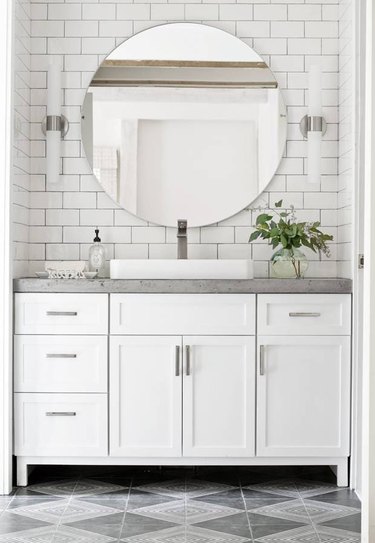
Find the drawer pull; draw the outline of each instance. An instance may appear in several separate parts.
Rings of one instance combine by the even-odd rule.
[[[190,357],[191,349],[189,345],[186,345],[186,376],[190,376],[191,374],[191,366]]]
[[[265,372],[264,362],[264,345],[260,345],[260,351],[259,368],[259,372],[260,376],[264,376]]]
[[[180,346],[176,346],[175,349],[175,375],[177,378],[180,374]]]
[[[76,412],[46,412],[46,416],[68,416],[66,417],[72,416],[76,416]]]
[[[77,316],[78,314],[78,312],[74,311],[47,311],[46,314],[48,316]]]
[[[289,317],[320,317],[321,315],[321,313],[317,312],[289,312]]]
[[[73,359],[77,358],[77,355],[75,354],[63,353],[60,354],[56,353],[47,353],[46,356],[46,358],[57,359],[61,359],[59,358],[66,359]]]

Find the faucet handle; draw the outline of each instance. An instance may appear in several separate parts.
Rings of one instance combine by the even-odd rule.
[[[179,219],[177,222],[177,226],[178,230],[177,237],[184,236],[186,236],[187,232],[187,220],[183,219]]]

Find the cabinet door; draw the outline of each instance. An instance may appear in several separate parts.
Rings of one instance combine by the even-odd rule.
[[[258,340],[257,435],[257,456],[347,456],[349,452],[350,395],[350,338],[335,336],[320,337],[292,336],[288,337],[260,336]]]
[[[183,395],[184,399],[183,428],[183,448],[184,456],[197,457],[254,457],[255,425],[255,338],[246,336],[183,336],[184,360]]]
[[[182,391],[181,364],[181,337],[163,336],[150,337],[144,336],[111,337],[110,354],[110,455],[128,457],[140,456],[151,457],[181,457],[181,395]]]

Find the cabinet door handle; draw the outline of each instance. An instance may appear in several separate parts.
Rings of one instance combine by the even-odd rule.
[[[191,347],[188,345],[186,345],[186,375],[189,376],[191,375],[191,360],[190,362]]]
[[[264,345],[260,345],[260,351],[259,368],[259,372],[260,376],[264,376],[265,372],[264,362],[265,364],[264,355]]]
[[[46,356],[46,358],[50,358],[54,359],[58,358],[67,359],[73,359],[77,358],[77,354],[64,353],[58,354],[60,353],[47,353]]]
[[[321,313],[317,312],[289,312],[289,317],[320,317],[321,315]]]
[[[46,314],[48,316],[77,316],[78,314],[78,312],[74,311],[47,311]]]
[[[180,346],[177,345],[175,348],[175,375],[177,378],[180,374]]]
[[[72,416],[76,416],[76,412],[70,412],[66,411],[68,412],[46,412],[46,416],[65,416],[67,417]]]

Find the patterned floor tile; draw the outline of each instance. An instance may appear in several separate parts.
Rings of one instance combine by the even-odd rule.
[[[11,534],[0,536],[0,542],[3,543],[108,543],[116,541],[116,539],[104,536],[89,533],[67,527],[58,527],[53,526],[49,527],[33,529],[21,531]]]
[[[41,484],[31,485],[28,489],[35,492],[65,497],[74,494],[74,497],[93,495],[115,492],[123,489],[126,487],[116,484],[93,480],[85,479],[84,480],[74,481],[68,481],[64,480],[55,482],[50,482]]]
[[[320,539],[321,543],[361,543],[361,535],[358,533],[340,529],[334,528],[317,526],[316,528]]]
[[[360,533],[361,531],[361,513],[356,514],[352,515],[341,518],[323,522],[317,525],[318,526],[323,525],[321,526],[329,527],[346,530],[348,531]]]
[[[177,527],[161,531],[154,533],[150,533],[139,536],[135,536],[123,539],[121,541],[129,543],[153,543],[157,542],[164,543],[241,543],[250,542],[251,540],[247,538],[240,537],[233,535],[195,527],[193,526],[179,526]]]
[[[7,534],[18,531],[29,529],[46,527],[50,525],[50,523],[19,515],[16,515],[11,512],[5,511],[1,514],[0,521],[0,534]]]
[[[341,490],[335,485],[326,483],[322,483],[308,480],[302,480],[296,479],[295,482],[299,493],[302,498],[307,498],[321,494],[329,493]]]
[[[189,500],[186,502],[181,500],[155,505],[148,507],[142,507],[137,509],[133,509],[131,513],[168,521],[181,524],[181,523],[192,524],[220,517],[224,517],[235,514],[242,511],[234,508],[221,505],[216,505],[199,501]]]
[[[93,504],[76,500],[58,500],[58,501],[38,503],[38,504],[22,506],[12,510],[13,514],[21,515],[27,517],[53,523],[60,521],[64,523],[93,518],[119,512],[115,508]]]
[[[149,518],[150,517],[144,517],[140,515],[135,515],[131,512],[132,513],[126,513],[125,518],[120,537],[123,538],[141,535],[146,533],[159,531],[175,527],[176,524],[162,520]]]
[[[232,515],[227,517],[214,519],[196,524],[195,526],[200,528],[212,530],[223,533],[251,539],[251,533],[249,521],[246,513],[238,513],[240,514]]]
[[[312,521],[316,523],[326,522],[327,521],[337,519],[358,513],[358,510],[356,508],[348,507],[341,505],[315,501],[311,500],[304,500],[304,504],[309,515]]]
[[[317,495],[310,498],[311,500],[316,501],[331,503],[352,507],[359,509],[361,508],[361,503],[356,494],[353,490],[347,489],[336,489],[335,491],[327,493],[321,495]]]
[[[293,480],[278,480],[265,483],[260,483],[253,485],[249,485],[245,487],[245,490],[251,490],[264,493],[269,494],[279,495],[289,497],[299,498],[299,493],[296,485]]]
[[[276,504],[263,506],[252,510],[252,514],[263,515],[279,519],[288,520],[299,522],[305,524],[311,524],[311,522],[303,501],[299,499],[289,501]]]
[[[267,523],[267,518],[266,521],[261,524],[253,524],[250,522],[251,526],[251,530],[254,540],[260,538],[273,535],[274,534],[279,534],[302,528],[306,530],[311,530],[313,526],[290,521],[286,521],[281,519],[270,519]],[[267,517],[263,517],[263,521],[264,519]]]
[[[94,518],[89,519],[71,523],[67,524],[71,527],[93,533],[114,537],[117,541],[120,536],[123,524],[124,518],[124,512],[120,512],[102,517]]]
[[[218,493],[232,489],[233,486],[220,483],[215,483],[198,480],[190,479],[185,481],[181,480],[175,480],[159,483],[142,485],[137,487],[139,490],[169,496],[175,498],[183,498],[185,497],[194,498],[210,494]]]
[[[137,489],[132,489],[127,503],[127,510],[130,511],[142,507],[146,507],[158,504],[166,503],[171,501],[171,497],[163,495],[150,493],[151,492],[144,492]]]
[[[217,505],[224,505],[235,508],[243,510],[245,509],[245,505],[243,495],[241,489],[237,488],[232,490],[217,493],[196,498],[196,500]]]
[[[319,537],[313,527],[306,527],[308,526],[295,529],[284,531],[280,533],[275,533],[261,537],[256,538],[254,535],[254,541],[257,543],[320,543]]]

